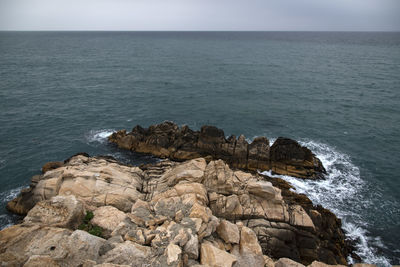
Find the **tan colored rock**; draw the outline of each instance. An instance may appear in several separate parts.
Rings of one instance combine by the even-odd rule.
[[[306,267],[303,264],[296,262],[288,258],[280,258],[279,260],[275,262],[275,267]]]
[[[60,161],[57,161],[53,162],[49,162],[45,163],[42,167],[42,172],[45,173],[50,170],[56,169],[63,166],[64,164],[64,163]]]
[[[208,223],[208,222],[210,219],[210,215],[211,211],[207,211],[208,208],[199,204],[195,203],[194,204],[192,207],[189,217],[192,218],[201,218],[204,223]]]
[[[116,244],[115,248],[107,252],[106,254],[102,255],[100,260],[104,263],[123,264],[134,266],[143,266],[146,262],[150,261],[152,256],[150,247],[144,246],[139,245],[130,241],[125,241],[124,243]]]
[[[263,256],[261,247],[258,242],[256,234],[249,228],[242,225],[240,227],[240,245],[235,245],[231,251],[232,254],[236,256],[237,262],[235,266],[240,267],[252,266],[257,267],[264,267],[265,261]]]
[[[255,235],[254,231],[247,227],[243,226],[241,229],[240,238],[240,250],[244,252],[249,253],[256,255],[262,255],[262,250],[257,238],[256,233]]]
[[[79,266],[79,265],[84,263],[88,259],[92,260],[97,261],[99,257],[99,252],[102,246],[106,244],[106,240],[90,234],[84,231],[76,230],[70,235],[63,246],[67,254],[67,255],[62,261],[63,265],[75,266]]]
[[[97,264],[92,267],[129,267],[132,265],[125,265],[124,263],[124,265],[109,263],[104,263],[100,264]]]
[[[49,256],[45,255],[32,255],[28,260],[23,266],[24,267],[60,267],[60,265],[53,259]]]
[[[82,203],[73,196],[56,196],[50,199],[42,201],[36,204],[35,207],[30,210],[27,215],[24,219],[24,223],[33,224],[37,224],[58,227],[62,227],[66,228],[75,229],[80,225],[85,215],[85,211]]]
[[[234,224],[226,220],[221,220],[216,230],[218,234],[225,242],[234,244],[238,244],[240,239],[239,231],[237,225]]]
[[[316,261],[314,261],[309,265],[306,267],[334,267],[332,266],[341,267],[345,267],[345,265],[332,265],[326,264],[322,262]],[[376,267],[375,265],[365,264],[365,266],[362,265],[364,264],[354,264],[353,267],[371,267],[375,266]],[[357,265],[359,266],[356,266]]]
[[[201,264],[210,266],[211,267],[231,267],[237,260],[235,256],[231,255],[231,254],[219,249],[214,246],[209,242],[203,242],[201,246]]]
[[[94,216],[92,220],[91,221],[92,224],[100,227],[104,229],[105,230],[104,234],[105,236],[109,236],[114,229],[125,219],[127,218],[126,214],[123,212],[114,207],[110,206],[105,206],[98,208],[93,212]]]
[[[182,252],[181,248],[178,246],[172,243],[170,243],[167,247],[165,251],[166,257],[167,255],[167,264],[170,265],[179,261],[180,260],[180,256]]]
[[[21,224],[9,227],[0,231],[0,245],[1,251],[0,258],[4,265],[15,266],[22,266],[32,255],[47,255],[56,260],[59,259],[64,259],[68,254],[66,250],[68,238],[72,231],[64,228],[48,227],[41,227],[37,225],[29,226]]]
[[[274,267],[275,265],[274,261],[268,256],[267,255],[263,255],[264,261],[264,267]]]
[[[250,180],[247,184],[247,189],[249,193],[260,197],[266,199],[272,199],[276,198],[277,192],[276,193],[276,188],[272,186],[271,182],[264,181]]]
[[[295,206],[291,206],[290,213],[290,224],[298,226],[307,227],[313,229],[315,229],[313,222],[309,216],[305,211],[300,205],[293,205]]]

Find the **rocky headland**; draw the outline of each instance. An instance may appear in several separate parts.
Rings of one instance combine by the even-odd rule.
[[[166,122],[146,129],[136,127],[130,134],[120,130],[108,139],[123,148],[178,160],[165,159],[153,164],[134,166],[123,164],[110,157],[92,157],[82,152],[62,162],[48,162],[42,168],[42,174],[32,177],[30,187],[22,190],[19,196],[7,204],[8,210],[25,216],[22,223],[0,230],[0,258],[1,266],[169,266],[220,266],[227,267],[254,266],[283,267],[287,266],[300,267],[304,266],[323,267],[331,265],[347,266],[347,257],[352,254],[352,249],[345,240],[340,221],[334,214],[320,206],[316,206],[304,195],[295,193],[291,185],[281,179],[268,177],[252,170],[272,169],[275,173],[294,174],[299,177],[316,179],[325,171],[321,163],[312,152],[289,139],[280,138],[270,147],[267,138],[257,138],[249,145],[243,137],[226,139],[216,127],[205,126],[200,132],[194,132],[186,127],[179,128],[173,123]],[[242,158],[237,150],[246,152],[246,157]],[[187,138],[197,137],[189,140],[197,141],[191,145]],[[255,150],[261,153],[258,158]],[[233,150],[225,149],[231,145]]]

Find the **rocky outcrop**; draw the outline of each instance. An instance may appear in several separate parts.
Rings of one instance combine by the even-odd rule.
[[[121,265],[138,266],[193,266],[201,264],[212,266],[274,266],[274,261],[284,257],[303,265],[317,261],[329,264],[346,264],[346,258],[350,251],[345,243],[340,221],[331,213],[321,207],[314,207],[309,199],[290,190],[290,185],[279,179],[232,169],[224,161],[199,158],[180,163],[167,160],[139,167],[123,165],[109,158],[76,155],[57,168],[47,170],[44,174],[33,177],[31,187],[25,190],[7,206],[11,211],[27,215],[22,223],[0,231],[0,261],[7,266],[21,266],[25,264],[53,264],[57,266],[117,266]],[[89,211],[94,215],[89,224],[102,228],[102,238],[77,229],[78,224],[83,221],[83,214]]]
[[[109,137],[109,141],[118,145],[118,147],[138,152],[151,154],[158,157],[181,161],[202,157],[214,160],[221,159],[228,163],[231,167],[247,170],[271,170],[278,174],[290,175],[301,178],[314,179],[320,178],[326,172],[321,162],[308,148],[300,146],[296,141],[285,138],[278,138],[271,147],[267,138],[263,137],[256,137],[250,145],[242,134],[237,138],[233,135],[226,139],[222,130],[212,126],[203,126],[200,131],[194,131],[186,126],[180,127],[171,122],[164,122],[145,129],[139,126],[134,127],[131,132],[127,133],[125,129],[114,133]]]

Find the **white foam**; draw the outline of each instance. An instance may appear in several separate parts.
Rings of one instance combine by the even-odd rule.
[[[104,143],[111,134],[115,132],[115,130],[111,129],[103,129],[101,130],[92,130],[88,133],[86,134],[86,138],[89,143]]]
[[[22,186],[20,187],[19,187],[6,191],[0,193],[0,200],[3,202],[8,202],[17,197],[22,189],[25,188]]]
[[[340,152],[334,148],[325,144],[318,143],[311,141],[299,141],[300,144],[307,147],[313,151],[323,164],[327,171],[325,179],[319,180],[305,180],[283,175],[272,175],[270,171],[262,173],[269,176],[281,178],[291,183],[295,188],[297,193],[304,193],[312,200],[314,204],[319,204],[335,213],[338,217],[342,219],[342,227],[346,233],[346,236],[352,240],[356,241],[356,253],[362,258],[363,262],[375,264],[379,266],[391,266],[388,260],[384,257],[377,254],[375,247],[379,246],[384,247],[379,237],[372,238],[365,228],[367,224],[360,214],[360,210],[351,207],[366,207],[372,204],[368,199],[360,199],[360,193],[366,182],[361,179],[359,168],[352,163],[349,156]],[[351,264],[353,260],[349,258]]]

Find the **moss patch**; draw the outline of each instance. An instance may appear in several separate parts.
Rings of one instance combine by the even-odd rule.
[[[93,235],[100,237],[102,237],[103,230],[101,227],[92,225],[90,222],[93,217],[94,217],[93,212],[89,211],[87,212],[82,224],[78,227],[79,230],[83,230]]]

